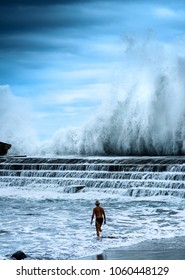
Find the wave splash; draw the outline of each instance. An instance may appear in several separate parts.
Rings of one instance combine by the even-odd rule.
[[[98,112],[85,126],[80,129],[76,128],[71,128],[67,130],[62,129],[56,132],[51,140],[42,146],[42,153],[47,154],[49,151],[56,155],[80,154],[91,155],[185,155],[185,85],[184,81],[185,73],[185,53],[180,44],[172,46],[154,42],[134,42],[128,38],[128,43],[125,47],[121,64],[118,68],[117,75],[114,81],[110,95]]]
[[[22,155],[26,154],[29,155],[34,154],[39,144],[36,131],[34,128],[34,125],[32,121],[32,114],[30,106],[28,101],[23,98],[13,95],[9,86],[6,86],[0,86],[0,96],[1,100],[0,105],[0,141],[10,143],[12,146],[8,153],[8,154],[13,155]]]
[[[0,107],[1,117],[0,121],[1,129],[0,141],[12,143],[11,154],[20,154],[49,156],[76,155],[132,155],[185,155],[185,84],[184,80],[185,74],[185,56],[184,43],[180,42],[169,45],[149,40],[144,42],[137,42],[127,37],[127,42],[123,44],[123,52],[120,58],[120,63],[117,67],[116,75],[113,78],[112,88],[110,85],[110,93],[107,93],[107,98],[99,109],[94,115],[82,128],[71,128],[58,130],[49,141],[39,143],[33,123],[31,123],[31,114],[28,107],[22,99],[15,97],[7,86],[0,86],[1,102]]]

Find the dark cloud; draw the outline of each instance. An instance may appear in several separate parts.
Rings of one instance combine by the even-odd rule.
[[[82,27],[82,32],[89,27],[96,26],[105,26],[119,19],[111,17],[111,13],[120,2],[123,8],[125,4],[142,2],[144,1],[128,0],[124,1],[119,0],[115,1],[111,0],[106,1],[96,0],[47,0],[4,0],[0,2],[0,35],[2,40],[12,35],[13,36],[21,34],[29,34],[34,33],[38,34],[42,33],[53,32],[57,29],[63,30],[68,28],[78,30]],[[112,11],[110,8],[109,14],[102,12],[107,5],[112,5]],[[84,7],[91,7],[85,11]],[[93,13],[92,9],[96,9],[96,13]],[[127,16],[123,11],[123,18]]]
[[[17,32],[22,33],[31,31],[35,31],[45,29],[57,27],[65,27],[77,26],[81,25],[85,20],[86,24],[90,23],[94,19],[89,15],[83,14],[83,11],[77,9],[62,7],[56,9],[54,8],[52,9],[47,7],[42,8],[38,7],[26,7],[22,8],[12,7],[11,9],[5,8],[1,10],[0,17],[0,34],[16,33]]]
[[[100,27],[98,31],[99,33],[103,25],[107,28],[110,15],[103,15],[101,11],[96,10],[96,5],[89,6],[89,1],[87,5],[83,5],[75,4],[79,1],[55,1],[51,3],[74,3],[74,5],[70,5],[48,6],[51,1],[45,1],[45,6],[38,5],[43,1],[39,1],[36,6],[32,5],[32,6],[25,5],[20,6],[16,5],[9,6],[5,6],[0,9],[0,39],[1,37],[0,51],[9,52],[11,49],[15,51],[31,50],[35,51],[36,49],[44,51],[51,48],[56,49],[56,48],[67,49],[67,39],[72,38],[73,42],[69,44],[69,51],[76,49],[73,45],[74,39],[80,40],[82,38],[91,36],[95,28]],[[58,39],[59,46],[53,46],[53,38]],[[14,3],[21,3],[24,1],[16,1]],[[43,40],[43,41],[39,39],[39,35]],[[11,1],[7,1],[7,3],[11,3]],[[92,6],[94,10],[92,11]]]
[[[91,14],[91,10],[85,10],[83,5],[67,6],[55,6],[49,7],[46,5],[42,7],[30,6],[24,6],[20,7],[16,6],[8,7],[2,7],[0,10],[0,35],[7,36],[11,34],[17,34],[41,32],[51,30],[58,28],[64,29],[65,28],[71,28],[76,29],[80,27],[84,28],[92,25],[103,24],[105,19],[99,15]]]
[[[2,61],[6,64],[8,60],[12,59],[12,54],[18,55],[16,62],[24,56],[27,57],[38,52],[40,54],[50,52],[57,52],[81,55],[84,52],[88,53],[88,48],[92,42],[100,40],[102,43],[105,38],[112,36],[119,36],[124,32],[126,33],[133,30],[139,33],[139,28],[143,30],[148,23],[151,28],[151,21],[145,11],[150,4],[150,1],[144,0],[104,0],[106,1],[98,0],[0,0],[0,53],[2,58],[1,65]],[[161,3],[161,0],[156,0],[155,2]],[[158,21],[160,25],[160,29],[162,29],[161,22]],[[141,4],[147,3],[146,6]]]
[[[131,27],[136,30],[138,29],[138,22],[136,23],[139,13],[143,13],[144,14],[141,3],[149,3],[145,0],[109,0],[105,1],[99,0],[0,0],[0,50],[7,51],[12,49],[17,50],[31,49],[33,46],[33,51],[38,48],[39,50],[39,43],[42,50],[46,50],[51,47],[55,48],[49,38],[57,37],[64,41],[70,37],[79,40],[85,37],[89,37],[119,32],[122,27],[122,31]],[[44,40],[43,42],[38,40],[38,36],[44,37],[48,37],[48,41]],[[115,8],[121,15],[114,14]],[[137,10],[134,7],[134,3],[138,5]],[[117,26],[114,30],[114,23],[117,22]],[[144,18],[142,22],[144,26],[145,24]],[[161,1],[157,0],[156,2],[161,3]],[[131,11],[135,9],[135,12]],[[62,45],[65,45],[63,41]]]
[[[60,5],[64,5],[81,4],[86,4],[91,3],[102,2],[104,1],[100,0],[1,0],[0,2],[0,6],[47,6]],[[136,3],[140,2],[144,2],[146,0],[114,0],[116,1],[110,0],[106,0],[106,1],[103,2],[112,2],[114,4],[116,4],[116,2],[127,3],[131,3],[136,2]],[[146,1],[147,3],[147,0]]]
[[[102,0],[1,0],[0,2],[0,6],[6,6],[10,5],[15,6],[19,5],[24,6],[42,6],[53,5],[67,5],[84,3],[97,2],[103,2]],[[139,2],[147,2],[147,0],[114,0],[116,1],[110,0],[106,0],[105,2],[111,2],[115,4],[116,4],[116,2],[132,3],[134,2],[138,3]],[[159,1],[161,0],[157,0]]]
[[[69,5],[75,3],[75,4],[78,3],[93,2],[94,0],[60,0],[1,0],[0,2],[0,6],[33,6],[37,6],[60,5]]]

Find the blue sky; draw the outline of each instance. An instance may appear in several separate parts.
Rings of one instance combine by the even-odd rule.
[[[14,97],[25,99],[29,106],[31,117],[40,139],[49,139],[57,129],[83,125],[96,112],[109,96],[114,84],[116,72],[118,71],[125,48],[126,38],[143,39],[153,35],[156,40],[170,44],[178,37],[184,36],[185,24],[185,3],[181,1],[170,1],[166,0],[154,1],[134,1],[114,0],[103,1],[93,0],[89,1],[35,0],[5,0],[0,2],[0,34],[1,38],[0,49],[0,86],[8,85]],[[4,93],[0,92],[0,99]],[[6,99],[2,98],[2,103]],[[8,110],[9,104],[6,104]]]

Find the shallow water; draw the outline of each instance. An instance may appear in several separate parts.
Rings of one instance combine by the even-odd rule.
[[[50,185],[44,184],[41,179],[40,184],[34,184],[34,180],[31,184],[10,184],[1,183],[0,188],[0,259],[9,259],[11,255],[18,250],[22,250],[32,259],[79,259],[86,256],[99,254],[104,250],[112,248],[121,247],[139,243],[139,242],[156,238],[168,238],[178,236],[185,236],[185,199],[180,197],[172,196],[153,195],[136,197],[123,195],[122,191],[115,188],[85,188],[79,192],[75,193],[68,193],[63,191],[63,186]],[[107,224],[103,226],[102,238],[98,241],[96,237],[94,223],[90,226],[90,221],[94,204],[96,199],[100,200],[101,204],[104,208],[107,216]]]
[[[88,255],[101,253],[105,249],[124,246],[137,243],[144,240],[155,238],[181,236],[185,235],[185,204],[184,200],[171,198],[167,199],[162,198],[128,198],[100,193],[85,192],[76,194],[59,194],[57,198],[51,197],[44,198],[44,193],[42,198],[28,197],[1,197],[0,202],[0,237],[1,247],[0,258],[3,259],[18,250],[22,250],[32,258],[41,259],[77,259]],[[94,224],[90,226],[90,221],[95,197],[99,198],[106,212],[107,218],[107,224],[103,225],[102,240],[97,240],[95,234],[95,229]]]

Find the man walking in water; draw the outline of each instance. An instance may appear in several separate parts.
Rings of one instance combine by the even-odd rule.
[[[94,216],[96,217],[96,221],[95,222],[97,237],[100,237],[100,232],[102,231],[101,227],[103,223],[103,219],[104,220],[104,224],[106,224],[106,217],[104,209],[100,206],[100,202],[97,200],[95,203],[96,207],[93,210],[91,221],[90,223],[92,224],[93,222]]]

